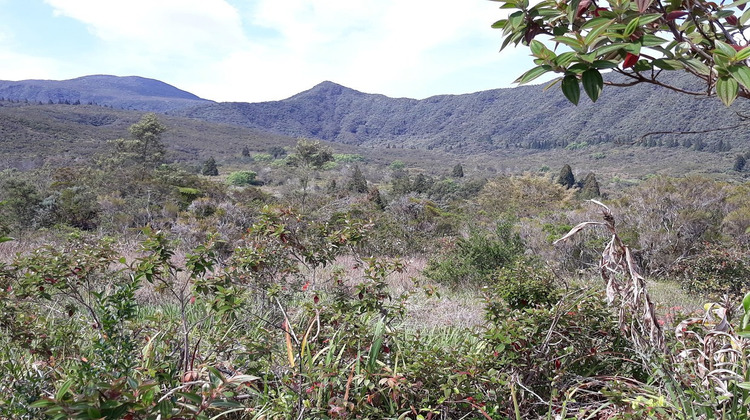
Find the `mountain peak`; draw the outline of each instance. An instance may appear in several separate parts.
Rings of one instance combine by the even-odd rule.
[[[363,93],[330,81],[323,81],[310,89],[297,94],[288,99],[298,99],[314,97],[319,98],[330,98],[345,95],[366,95]]]

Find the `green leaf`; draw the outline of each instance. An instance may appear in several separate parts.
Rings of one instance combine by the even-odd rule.
[[[641,42],[642,46],[647,47],[651,47],[664,44],[665,43],[669,42],[667,39],[661,38],[657,36],[649,34],[646,34],[641,38]]]
[[[742,61],[747,59],[750,58],[750,46],[746,46],[748,47],[745,47],[741,50],[737,52],[734,58],[737,61]]]
[[[591,45],[609,26],[612,22],[613,21],[609,21],[609,23],[600,26],[590,31],[587,35],[584,40],[584,44],[587,45]]]
[[[597,69],[592,68],[582,73],[582,82],[583,88],[586,93],[592,101],[592,102],[596,102],[601,93],[603,86],[603,79],[600,73]]]
[[[712,72],[709,67],[699,60],[694,58],[688,59],[682,59],[677,59],[691,70],[703,75],[708,75]]]
[[[579,101],[580,97],[580,89],[578,80],[575,75],[568,75],[563,78],[562,83],[562,91],[564,95],[569,101],[575,105],[577,105]]]
[[[587,29],[599,27],[601,25],[603,25],[608,26],[614,22],[612,19],[601,17],[597,17],[592,19],[591,19],[581,26],[580,30],[582,31]]]
[[[575,50],[580,52],[584,52],[584,45],[578,40],[570,37],[562,36],[552,38],[553,41],[561,43],[567,45]]]
[[[749,314],[750,312],[750,293],[747,293],[744,297],[742,301],[742,304],[745,314]]]
[[[653,65],[661,69],[666,70],[681,70],[685,68],[684,64],[677,60],[665,59],[657,59],[653,61]]]
[[[624,36],[626,37],[630,37],[635,31],[638,26],[639,22],[639,18],[635,16],[626,26],[624,32]]]
[[[625,45],[629,45],[631,44],[618,43],[614,43],[616,44],[611,44],[603,46],[599,48],[598,48],[594,51],[598,57],[601,57],[609,54],[609,53],[623,49]]]
[[[737,81],[730,77],[726,76],[722,76],[717,80],[716,85],[716,94],[727,107],[735,100],[738,94],[739,86]]]
[[[738,387],[746,390],[750,390],[750,382],[743,382],[741,383],[737,383],[737,385]]]
[[[524,13],[521,11],[517,11],[510,15],[508,20],[512,28],[519,28],[524,21]]]
[[[243,407],[240,403],[232,401],[212,401],[210,405],[210,406],[214,407],[225,408],[234,408]]]
[[[203,401],[202,397],[194,393],[184,392],[178,392],[174,394],[180,397],[182,397],[192,402],[196,405],[200,406],[201,405]]]
[[[645,25],[656,21],[662,18],[664,16],[660,13],[654,13],[650,14],[644,15],[639,16],[638,21],[638,25]]]
[[[737,7],[744,4],[747,4],[750,0],[738,0],[736,1],[731,3],[727,5],[724,5],[723,4],[722,9],[729,9]]]
[[[715,54],[723,56],[730,59],[734,58],[737,52],[732,46],[716,39],[715,44],[717,48],[712,51]]]
[[[497,29],[501,29],[505,27],[507,25],[508,21],[507,19],[501,19],[503,20],[499,20],[492,24],[491,27]]]
[[[750,8],[747,8],[743,13],[739,19],[739,24],[744,26],[747,21],[750,20]]]
[[[729,72],[732,77],[744,87],[747,89],[750,89],[750,68],[744,65],[735,65],[730,67],[729,68]]]
[[[40,399],[31,404],[30,403],[30,407],[35,408],[43,408],[48,407],[54,405],[54,402],[47,399]]]
[[[73,380],[69,379],[62,384],[55,395],[55,400],[59,401],[63,399],[63,398],[67,393],[70,388],[73,384]]]
[[[553,60],[555,64],[562,67],[566,67],[577,58],[577,54],[574,52],[567,51],[559,55]]]
[[[595,68],[600,69],[609,69],[614,68],[618,66],[619,62],[615,60],[596,60],[592,62],[592,66]]]
[[[544,45],[543,43],[537,40],[532,40],[529,46],[530,49],[533,55],[537,57],[542,57],[545,51],[549,51],[548,50]]]
[[[514,81],[514,83],[523,84],[527,83],[550,71],[551,71],[552,67],[548,65],[543,65],[532,68]]]
[[[640,55],[641,48],[641,44],[636,42],[637,43],[629,43],[624,45],[624,51],[629,52],[634,55]]]

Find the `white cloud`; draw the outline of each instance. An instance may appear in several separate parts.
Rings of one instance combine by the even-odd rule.
[[[366,92],[419,98],[444,93],[462,93],[502,86],[523,72],[513,69],[519,59],[527,61],[527,51],[499,54],[500,32],[490,28],[491,23],[503,15],[497,4],[484,0],[382,0],[376,4],[361,0],[44,0],[60,19],[73,19],[85,26],[96,42],[86,44],[92,49],[80,52],[74,61],[66,57],[40,59],[49,71],[37,73],[44,77],[58,78],[100,73],[154,77],[212,100],[256,101],[283,99],[326,79]]]
[[[241,26],[241,21],[236,9],[223,0],[118,0],[112,1],[90,0],[44,0],[54,8],[56,15],[75,19],[87,25],[90,31],[110,47],[118,47],[122,52],[152,56],[177,57],[181,56],[199,58],[213,56],[230,51],[233,45],[244,41]]]
[[[500,12],[495,4],[486,1],[460,2],[453,0],[382,0],[376,6],[363,0],[260,0],[244,17],[249,24],[272,30],[279,35],[271,49],[257,48],[236,53],[223,67],[231,74],[230,63],[244,62],[248,65],[269,65],[266,69],[252,67],[246,74],[260,80],[248,80],[246,84],[257,85],[252,93],[269,88],[276,75],[283,76],[283,82],[277,88],[276,99],[290,95],[323,80],[331,80],[360,90],[398,96],[426,96],[440,93],[444,86],[428,85],[463,69],[500,60],[497,50],[500,42],[499,32],[488,28]]]

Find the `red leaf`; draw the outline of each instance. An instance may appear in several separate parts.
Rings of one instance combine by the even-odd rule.
[[[642,13],[649,8],[649,7],[653,1],[654,0],[636,0],[636,3],[638,7],[639,12]]]
[[[640,55],[636,55],[629,53],[628,52],[623,63],[623,68],[630,68],[634,66],[638,61]]]
[[[689,13],[685,11],[675,11],[668,13],[664,18],[668,21],[673,21],[677,19],[685,16]]]
[[[604,11],[608,11],[608,9],[607,8],[597,7],[592,13],[595,17],[599,17],[600,16],[600,12]]]
[[[744,46],[734,44],[730,45],[737,51],[740,51],[746,47]]]
[[[588,8],[591,3],[591,0],[581,0],[579,4],[578,4],[576,16],[581,17],[585,12]]]
[[[738,22],[738,18],[736,16],[732,15],[726,17],[726,20],[730,25],[737,26]]]

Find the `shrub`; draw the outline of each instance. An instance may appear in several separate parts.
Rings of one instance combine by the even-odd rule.
[[[470,234],[468,238],[462,238],[458,240],[455,247],[445,254],[430,260],[423,274],[434,281],[453,287],[468,284],[476,285],[482,283],[491,272],[501,267],[508,266],[524,253],[525,247],[519,235],[513,231],[513,226],[506,221],[498,224],[494,234],[488,234],[475,231]]]
[[[274,158],[271,154],[265,153],[257,153],[253,155],[252,156],[253,161],[258,162],[270,162],[274,160]]]
[[[515,308],[505,302],[503,297],[508,295],[508,288],[491,286],[487,289],[487,301],[485,312],[488,323],[484,330],[484,338],[489,345],[489,354],[486,369],[492,369],[509,378],[514,378],[518,385],[529,392],[516,391],[528,398],[519,398],[514,408],[505,397],[505,412],[513,418],[536,418],[567,406],[566,395],[586,382],[586,378],[613,375],[625,375],[632,378],[643,379],[639,373],[639,364],[624,356],[629,354],[628,341],[617,328],[617,316],[607,307],[603,294],[584,289],[570,291],[564,295],[553,288],[544,305],[532,306],[521,305]],[[595,407],[602,406],[604,398],[602,394],[595,392],[576,396],[576,406],[591,404]],[[528,395],[532,393],[548,403],[544,405],[535,404],[536,400]],[[563,295],[558,299],[551,297]]]
[[[747,253],[736,249],[726,249],[711,245],[698,254],[681,261],[673,267],[673,274],[678,277],[683,288],[691,292],[707,294],[717,297],[727,294],[735,298],[741,297],[745,293],[750,291],[750,285],[747,281],[750,277],[750,259]]]
[[[557,302],[558,294],[554,284],[554,277],[549,271],[542,267],[538,267],[531,262],[523,259],[518,259],[512,264],[498,269],[491,273],[489,277],[491,286],[495,295],[500,298],[512,309],[520,309],[528,307],[545,306],[550,306]]]
[[[231,173],[227,178],[227,184],[235,186],[241,186],[250,185],[254,183],[257,175],[254,171],[237,171]]]

